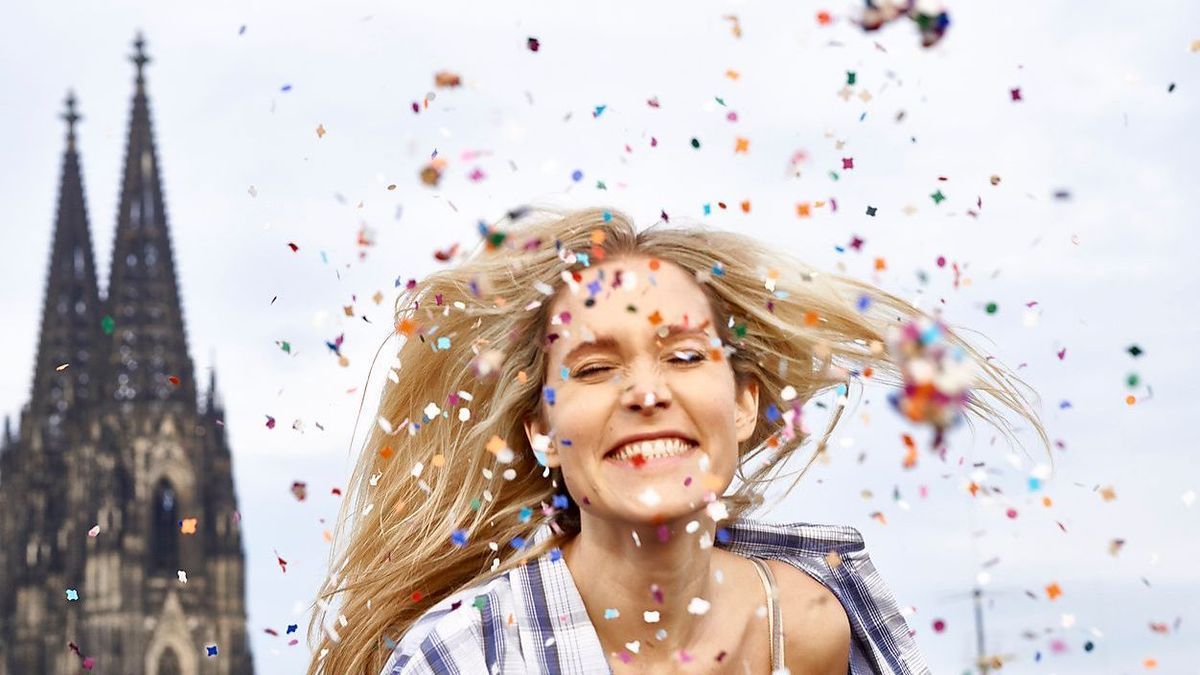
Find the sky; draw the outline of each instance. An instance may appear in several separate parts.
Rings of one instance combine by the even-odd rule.
[[[871,282],[945,318],[1035,388],[1053,447],[1053,474],[1033,487],[1051,461],[1027,427],[1013,449],[984,425],[952,431],[945,463],[927,451],[930,436],[892,413],[881,387],[852,396],[829,457],[761,518],[782,522],[840,523],[860,529],[876,566],[897,596],[934,673],[968,672],[975,647],[970,589],[984,588],[987,648],[1006,657],[1006,673],[1194,673],[1200,601],[1197,435],[1190,416],[1200,405],[1196,379],[1200,240],[1189,204],[1199,180],[1200,4],[1154,0],[1130,4],[1051,2],[952,2],[946,39],[926,50],[909,20],[866,34],[850,22],[858,3],[678,2],[650,3],[110,2],[22,3],[8,8],[0,33],[0,154],[8,168],[0,187],[0,412],[16,417],[29,396],[63,145],[62,101],[73,87],[82,116],[78,141],[102,287],[107,276],[133,82],[132,39],[142,29],[150,56],[147,81],[190,348],[200,382],[214,366],[225,406],[247,557],[248,626],[258,673],[300,673],[306,647],[266,633],[299,622],[325,575],[328,527],[357,448],[351,435],[362,396],[368,425],[381,374],[368,380],[371,357],[388,336],[396,284],[437,270],[436,249],[475,246],[477,224],[532,201],[623,209],[645,228],[663,212],[760,237],[820,268]],[[448,165],[436,189],[418,175],[435,151]],[[923,449],[915,469],[902,468],[905,432]],[[439,70],[460,75],[458,88],[435,87]],[[343,334],[345,366],[324,345]],[[292,481],[307,482],[307,500],[292,497]],[[797,203],[827,203],[800,218]],[[971,497],[972,480],[990,493]]]

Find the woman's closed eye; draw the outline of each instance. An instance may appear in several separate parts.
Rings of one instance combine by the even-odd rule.
[[[672,357],[668,359],[668,361],[685,365],[691,365],[706,360],[707,358],[706,354],[697,350],[678,350],[672,353]],[[582,368],[571,375],[572,378],[578,378],[583,377],[612,369],[612,366],[600,365],[589,365]]]

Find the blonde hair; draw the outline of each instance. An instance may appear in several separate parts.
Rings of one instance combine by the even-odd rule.
[[[759,426],[739,448],[738,488],[724,499],[733,520],[761,506],[760,486],[809,439],[806,433],[784,434],[781,414],[825,391],[869,379],[900,387],[899,370],[883,347],[888,327],[927,314],[899,298],[861,281],[819,271],[752,237],[695,224],[684,228],[659,222],[639,233],[629,217],[614,209],[530,207],[517,210],[484,232],[484,239],[462,264],[437,271],[401,293],[396,305],[399,366],[391,371],[380,401],[379,418],[353,471],[336,528],[329,583],[321,592],[309,626],[309,640],[316,643],[308,673],[379,673],[394,645],[423,612],[452,593],[505,572],[562,545],[579,531],[578,506],[570,499],[568,509],[552,509],[554,495],[567,492],[558,469],[550,471],[536,461],[522,422],[544,418],[542,404],[548,317],[555,296],[586,255],[590,264],[636,255],[674,263],[696,277],[710,301],[718,332],[739,386],[755,379],[759,387]],[[950,331],[943,337],[964,349],[977,368],[967,414],[986,420],[1014,441],[1013,428],[1000,409],[1014,411],[1033,427],[1049,453],[1049,440],[1030,402],[1038,397],[1023,381]],[[555,535],[538,546],[510,549],[510,542],[553,520]],[[821,454],[845,406],[840,404],[792,488]],[[763,452],[767,458],[747,477],[743,469]],[[466,530],[466,542],[450,542],[454,530]]]

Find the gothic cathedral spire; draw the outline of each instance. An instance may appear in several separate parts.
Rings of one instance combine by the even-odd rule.
[[[140,33],[134,43],[135,52],[131,58],[136,67],[136,77],[108,288],[106,326],[112,329],[110,363],[112,374],[107,394],[119,401],[179,401],[194,405],[197,391],[191,359],[188,354],[159,168],[146,92],[145,67],[150,60],[145,51],[145,42]]]
[[[101,370],[107,346],[101,343],[100,304],[92,244],[76,140],[76,124],[81,118],[76,109],[76,97],[69,93],[63,118],[67,122],[66,145],[63,155],[56,219],[43,307],[41,327],[30,408],[34,418],[45,422],[38,434],[58,435],[68,411],[94,402],[100,394]]]

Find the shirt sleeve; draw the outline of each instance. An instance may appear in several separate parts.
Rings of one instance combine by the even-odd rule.
[[[859,544],[842,551],[839,564],[829,566],[844,595],[843,603],[848,611],[854,613],[856,620],[851,623],[855,634],[871,653],[871,659],[877,672],[901,675],[925,675],[931,672],[918,648],[893,592],[886,584],[871,560],[859,533],[854,531]]]

